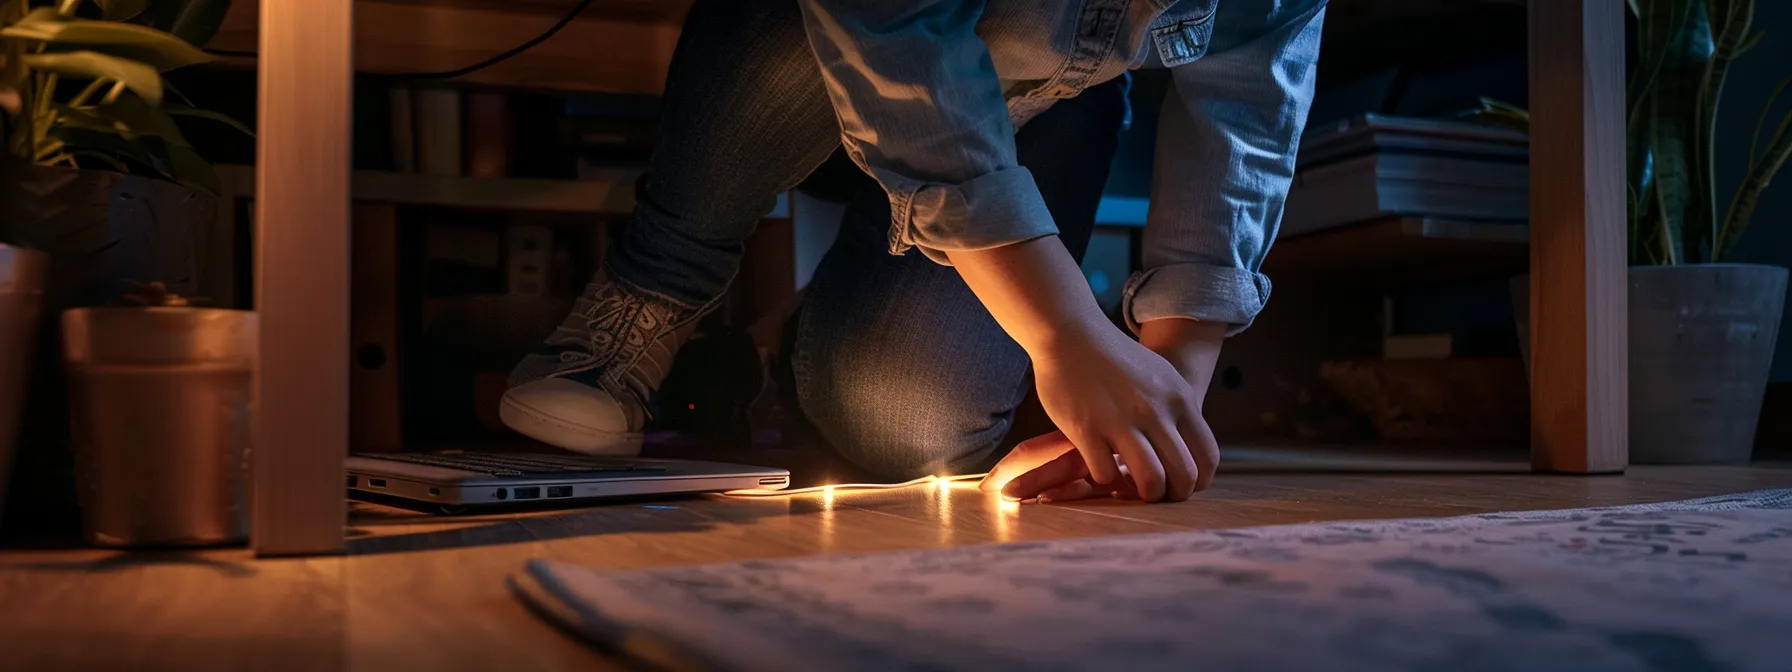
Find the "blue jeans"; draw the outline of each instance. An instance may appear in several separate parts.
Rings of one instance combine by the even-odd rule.
[[[797,406],[818,433],[840,456],[879,477],[898,479],[939,472],[982,469],[995,455],[1027,390],[1029,359],[1002,330],[954,270],[917,254],[889,254],[889,201],[867,177],[868,188],[850,206],[837,241],[822,260],[794,323],[789,356]],[[738,270],[746,239],[780,194],[797,186],[839,147],[839,128],[792,0],[698,0],[690,11],[669,74],[656,153],[637,189],[636,219],[605,260],[610,274],[697,313],[719,300]],[[1127,111],[1125,77],[1086,90],[1033,119],[1016,134],[1019,162],[1032,172],[1066,246],[1079,260],[1092,232],[1095,212]]]

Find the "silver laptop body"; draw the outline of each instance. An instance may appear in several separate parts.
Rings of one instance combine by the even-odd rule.
[[[453,508],[490,504],[537,501],[569,502],[618,497],[699,493],[751,489],[782,489],[789,485],[789,472],[783,469],[686,460],[592,457],[579,455],[502,453],[471,451],[445,451],[428,453],[357,453],[347,458],[347,486],[351,492],[363,492]]]

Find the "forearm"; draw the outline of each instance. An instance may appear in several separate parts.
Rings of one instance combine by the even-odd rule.
[[[1087,339],[1101,334],[1100,330],[1115,331],[1095,301],[1078,266],[1055,235],[986,250],[947,253],[956,269],[1005,331],[1034,357],[1048,356],[1057,346],[1073,339]],[[1140,344],[1167,360],[1199,395],[1206,393],[1229,325],[1222,323],[1173,318],[1145,321],[1139,330]]]
[[[1139,334],[1141,344],[1169,361],[1190,385],[1196,395],[1197,405],[1204,397],[1211,382],[1228,326],[1224,323],[1198,321],[1190,319],[1170,318],[1147,321],[1140,325]]]
[[[1079,267],[1055,234],[984,250],[946,252],[949,260],[1001,327],[1034,358],[1049,357],[1065,342],[1102,336],[1100,329],[1115,330],[1102,313]]]

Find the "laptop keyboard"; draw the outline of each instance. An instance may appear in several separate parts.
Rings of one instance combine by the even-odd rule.
[[[583,456],[488,453],[439,452],[435,453],[364,453],[355,455],[360,457],[463,470],[498,477],[559,477],[603,473],[664,471],[663,466]]]

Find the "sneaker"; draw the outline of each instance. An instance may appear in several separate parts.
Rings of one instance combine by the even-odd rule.
[[[588,455],[632,456],[640,454],[644,429],[650,417],[650,401],[668,373],[677,351],[694,332],[699,318],[714,304],[694,311],[611,277],[600,275],[585,289],[568,318],[549,336],[538,351],[525,357],[512,371],[500,409],[500,419],[513,430],[544,443]]]

